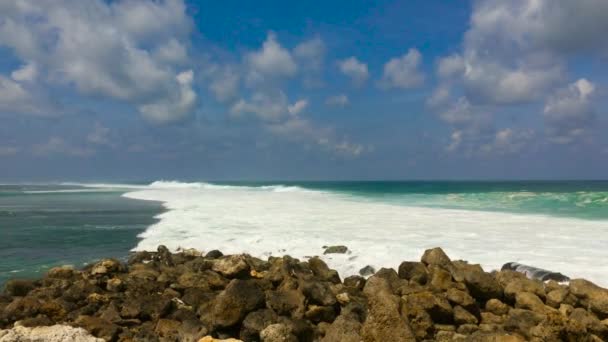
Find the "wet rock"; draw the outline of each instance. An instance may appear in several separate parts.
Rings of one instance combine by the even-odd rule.
[[[445,253],[442,249],[437,247],[432,249],[427,249],[424,253],[421,259],[422,263],[428,266],[429,265],[447,266],[451,264],[451,260]]]
[[[11,279],[6,282],[4,290],[4,293],[9,296],[25,296],[32,290],[36,287],[36,283],[32,280],[20,279]]]
[[[341,245],[337,245],[335,246],[331,246],[325,247],[324,246],[325,250],[323,254],[343,254],[347,253],[348,249],[346,246]]]
[[[219,258],[223,256],[223,254],[221,251],[217,250],[210,250],[205,256],[206,257],[204,258],[215,259]]]
[[[486,302],[485,309],[490,312],[494,314],[499,316],[507,314],[509,310],[509,306],[497,299],[491,299]]]
[[[317,257],[314,257],[309,259],[308,263],[310,268],[315,276],[319,277],[321,280],[330,282],[335,283],[341,283],[340,278],[337,271],[330,269],[324,261]]]
[[[259,308],[263,305],[265,297],[263,292],[256,283],[250,280],[246,280],[234,279],[227,285],[226,289],[219,294],[214,301],[213,312],[214,324],[219,327],[229,327],[235,325],[245,317],[247,313]]]
[[[359,270],[359,274],[362,276],[368,276],[372,275],[376,272],[374,267],[367,265]]]
[[[397,296],[393,295],[387,280],[373,275],[367,282],[364,289],[364,293],[368,299],[368,315],[362,327],[361,334],[365,340],[382,341],[415,341],[415,338],[405,319],[399,314],[400,300]]]
[[[292,333],[292,329],[285,324],[278,323],[276,324],[272,324],[268,326],[260,332],[260,337],[263,342],[298,342],[297,337]]]
[[[332,306],[327,306],[309,305],[304,315],[305,318],[313,322],[317,323],[323,321],[332,323],[336,316],[336,312]]]
[[[426,284],[428,276],[426,266],[421,262],[412,262],[406,261],[401,263],[398,269],[398,274],[400,278],[413,281],[417,283],[422,285]]]
[[[246,261],[244,257],[239,255],[233,255],[231,256],[223,257],[219,259],[216,259],[212,266],[212,270],[219,273],[228,278],[233,278],[248,275],[250,268]]]
[[[299,318],[303,317],[305,309],[305,302],[306,298],[300,290],[281,290],[277,291],[266,291],[266,305],[281,315],[286,315],[295,318]]]
[[[360,276],[350,276],[344,279],[344,284],[346,287],[350,287],[355,289],[362,290],[365,285],[366,281],[366,279]]]
[[[464,270],[464,281],[468,290],[472,296],[482,301],[486,301],[493,298],[499,299],[502,298],[503,290],[499,283],[489,274],[482,271],[471,269]]]

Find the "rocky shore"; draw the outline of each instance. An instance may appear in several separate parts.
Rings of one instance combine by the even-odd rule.
[[[352,276],[342,279],[318,257],[300,260],[285,256],[263,260],[246,255],[223,255],[217,250],[203,255],[194,249],[172,254],[161,245],[157,252],[141,252],[133,254],[127,264],[108,258],[79,271],[69,267],[52,268],[41,280],[10,280],[0,298],[0,341],[222,341],[323,341],[327,342],[396,341],[608,341],[608,291],[582,279],[571,280],[568,285],[529,279],[524,274],[510,270],[488,273],[479,266],[462,261],[453,261],[439,248],[427,250],[419,261],[402,262],[397,269],[380,269],[367,278]]]

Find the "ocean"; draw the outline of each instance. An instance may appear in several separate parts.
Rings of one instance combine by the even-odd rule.
[[[608,264],[603,262],[608,256],[608,181],[536,181],[466,182],[447,181],[293,182],[237,182],[223,183],[156,181],[128,184],[83,184],[79,183],[0,185],[0,283],[14,277],[39,277],[52,266],[67,264],[79,267],[103,257],[126,258],[131,250],[155,250],[160,243],[174,250],[182,247],[203,250],[219,249],[226,253],[247,253],[261,257],[288,254],[300,258],[320,255],[343,276],[355,274],[364,266],[397,267],[402,260],[418,260],[425,249],[440,246],[454,259],[462,259],[481,264],[486,270],[499,269],[506,262],[518,262],[563,273],[573,278],[582,277],[608,287]],[[347,245],[348,254],[323,255],[323,245]]]

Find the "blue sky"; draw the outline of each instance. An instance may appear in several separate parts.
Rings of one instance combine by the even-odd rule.
[[[270,179],[605,179],[608,173],[607,100],[608,64],[608,3],[604,0],[578,0],[374,1],[324,2],[135,0],[63,0],[48,2],[24,0],[0,3],[0,181],[29,180]]]

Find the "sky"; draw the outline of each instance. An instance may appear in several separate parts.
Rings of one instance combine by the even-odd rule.
[[[606,179],[608,174],[608,0],[530,0],[310,1],[64,0],[0,0],[0,182],[56,180],[100,181],[174,179],[193,180],[515,179]]]

